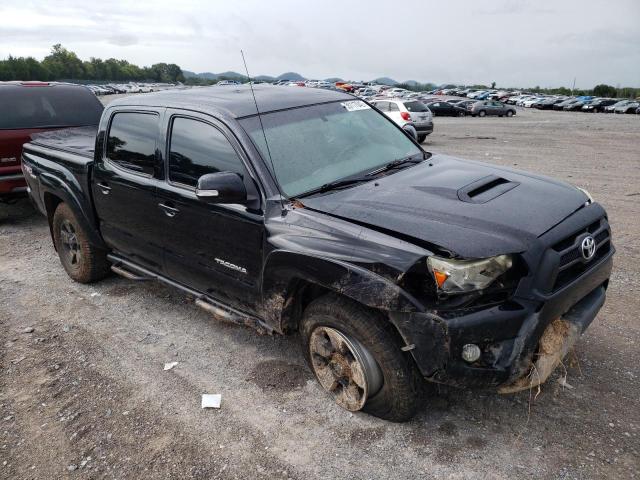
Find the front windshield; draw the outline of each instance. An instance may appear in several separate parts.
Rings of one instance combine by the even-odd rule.
[[[283,192],[290,197],[294,197],[332,182],[373,170],[395,160],[423,153],[406,135],[383,116],[361,101],[336,102],[262,114],[262,120],[277,179]],[[240,121],[265,160],[268,167],[272,168],[258,117],[253,115]]]

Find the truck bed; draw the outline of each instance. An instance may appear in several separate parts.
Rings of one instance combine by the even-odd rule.
[[[97,126],[90,126],[88,127],[79,127],[69,128],[45,132],[32,135],[31,144],[56,150],[70,153],[88,158],[93,159],[95,147],[95,141],[97,133]]]

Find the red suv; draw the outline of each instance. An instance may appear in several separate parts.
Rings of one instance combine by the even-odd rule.
[[[66,127],[98,125],[104,107],[91,91],[85,87],[71,84],[32,82],[0,82],[0,201],[9,199],[26,192],[26,184],[21,171],[20,162],[23,144],[29,141],[31,134]]]

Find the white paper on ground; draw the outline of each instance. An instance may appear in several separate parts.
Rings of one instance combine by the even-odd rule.
[[[221,394],[203,394],[202,399],[201,408],[215,408],[219,409],[221,404]]]
[[[164,366],[164,371],[170,370],[171,369],[177,365],[179,363],[174,361],[174,362],[165,363]]]

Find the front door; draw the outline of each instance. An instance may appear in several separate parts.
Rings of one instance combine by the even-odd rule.
[[[158,190],[159,201],[165,210],[162,221],[165,239],[165,266],[168,277],[238,308],[251,309],[259,298],[259,281],[262,265],[264,226],[262,213],[254,206],[259,203],[258,190],[241,157],[241,148],[233,136],[218,122],[204,116],[187,116],[176,113],[167,116],[166,124],[167,128],[167,179]],[[250,199],[250,205],[230,204],[211,204],[196,197],[195,188],[199,177],[205,174],[224,171],[238,173],[243,177]]]
[[[158,224],[161,215],[157,205],[156,186],[161,181],[163,174],[157,150],[157,140],[160,122],[160,111],[118,111],[111,117],[106,136],[106,146],[94,167],[92,190],[96,210],[100,223],[100,231],[105,241],[115,252],[138,264],[158,273],[162,273],[162,233]]]

